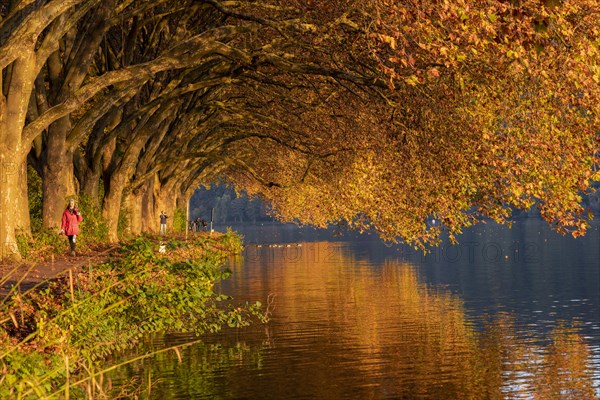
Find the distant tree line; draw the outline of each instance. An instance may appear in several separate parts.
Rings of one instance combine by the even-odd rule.
[[[257,198],[251,198],[243,192],[237,193],[232,187],[222,184],[216,184],[208,188],[201,188],[196,190],[190,201],[190,219],[200,218],[210,222],[211,210],[214,210],[214,223],[220,224],[227,223],[252,223],[272,221],[273,217],[268,214],[268,205],[264,202]]]
[[[245,192],[237,193],[233,187],[216,183],[207,188],[203,187],[196,190],[190,200],[190,219],[200,218],[210,222],[211,209],[214,209],[214,222],[219,224],[228,223],[252,223],[273,221],[273,217],[270,212],[269,204],[258,198],[251,198]],[[594,185],[597,191],[583,196],[581,205],[588,211],[595,214],[596,218],[600,218],[600,183]],[[514,217],[518,218],[527,216],[540,218],[540,214],[537,207],[524,211],[515,208],[512,212]]]

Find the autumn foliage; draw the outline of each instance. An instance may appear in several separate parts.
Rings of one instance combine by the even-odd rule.
[[[312,162],[313,169],[320,165],[319,173],[302,175],[309,185],[289,184],[287,188],[268,190],[284,215],[292,219],[299,215],[308,216],[308,221],[324,225],[333,214],[360,228],[374,228],[388,238],[401,237],[415,243],[436,240],[440,227],[425,224],[428,216],[440,220],[451,233],[460,232],[461,228],[488,216],[503,223],[514,208],[527,209],[536,205],[544,218],[559,230],[577,235],[586,231],[588,215],[581,206],[581,196],[598,176],[600,140],[598,115],[600,68],[600,6],[594,1],[576,1],[560,3],[532,1],[412,1],[406,2],[368,1],[340,10],[313,40],[340,48],[339,60],[332,57],[331,66],[342,60],[354,67],[353,60],[362,60],[364,72],[376,70],[388,86],[388,90],[370,88],[369,96],[361,92],[362,100],[330,97],[336,104],[330,120],[342,109],[354,127],[338,125],[338,129],[360,135],[346,137],[348,150],[336,156],[345,160]],[[324,9],[312,10],[318,16],[336,13],[327,5],[319,2]],[[306,119],[320,122],[326,119],[318,114]],[[292,158],[283,164],[298,165]],[[327,128],[327,135],[334,136],[332,128]]]
[[[11,244],[16,228],[29,228],[14,221],[26,196],[23,174],[15,173],[29,162],[41,176],[44,190],[44,226],[52,229],[66,197],[80,192],[98,201],[110,229],[109,240],[118,240],[116,226],[123,207],[128,211],[131,235],[157,229],[152,223],[161,209],[182,206],[197,186],[225,178],[239,188],[270,201],[280,219],[320,225],[343,223],[358,229],[372,229],[388,240],[404,240],[417,246],[435,242],[444,229],[454,237],[462,228],[485,218],[505,222],[513,209],[538,208],[545,219],[561,231],[579,235],[586,231],[588,215],[581,205],[581,197],[599,177],[600,5],[596,0],[519,0],[304,1],[288,0],[242,1],[53,0],[44,2],[0,2],[0,64],[2,79],[0,102],[0,162],[15,163],[0,187],[0,242]]]

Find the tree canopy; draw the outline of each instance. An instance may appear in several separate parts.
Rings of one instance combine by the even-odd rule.
[[[0,163],[3,175],[0,190],[0,237],[3,257],[19,257],[14,246],[16,228],[28,230],[26,165],[33,166],[43,181],[43,222],[46,227],[57,226],[67,196],[82,194],[101,204],[111,240],[117,240],[117,221],[123,208],[128,210],[131,234],[154,230],[159,210],[180,207],[197,187],[224,178],[239,188],[270,202],[279,218],[323,226],[340,220],[357,229],[373,229],[388,240],[403,240],[418,246],[435,242],[443,229],[457,235],[462,228],[487,217],[504,222],[513,208],[539,207],[543,217],[560,231],[584,234],[588,220],[580,198],[600,176],[600,131],[597,107],[600,102],[600,4],[594,0],[511,0],[311,1],[281,0],[252,1],[198,0],[1,0],[0,5]],[[432,216],[443,223],[433,226],[425,222]]]

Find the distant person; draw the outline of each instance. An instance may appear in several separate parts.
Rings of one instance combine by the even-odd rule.
[[[76,244],[77,234],[78,236],[79,225],[83,220],[80,212],[76,206],[74,199],[70,199],[67,207],[63,213],[62,218],[60,235],[65,234],[68,238],[70,246],[70,255],[75,257]]]
[[[206,231],[207,229],[207,224],[206,220],[202,219],[202,227],[203,231]]]
[[[197,217],[195,221],[196,225],[196,232],[200,232],[201,228],[200,229],[201,225],[201,221],[200,217]]]
[[[166,234],[166,229],[167,219],[168,217],[164,210],[162,210],[160,216],[160,227],[159,234],[165,236]]]

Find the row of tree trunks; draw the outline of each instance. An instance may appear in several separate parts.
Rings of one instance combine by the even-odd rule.
[[[116,198],[109,197],[110,206],[107,205],[107,214],[103,218],[110,218],[114,227],[118,223],[119,215],[118,211],[124,210],[127,220],[127,226],[124,234],[129,237],[134,237],[143,233],[156,234],[159,232],[160,219],[160,212],[165,211],[169,217],[167,220],[167,228],[168,232],[172,232],[175,213],[177,209],[185,211],[189,198],[193,194],[194,188],[189,188],[183,192],[177,191],[172,183],[161,185],[159,176],[156,173],[155,176],[147,180],[146,184],[141,189],[135,190],[126,190],[122,196],[122,202],[118,208]],[[113,229],[112,235],[108,238],[113,241],[120,239],[116,234],[116,230]]]
[[[79,191],[76,185],[73,161],[75,147],[79,143],[73,143],[68,139],[73,127],[70,115],[65,115],[50,125],[48,129],[46,149],[43,159],[43,198],[42,223],[45,228],[54,228],[59,225],[61,216],[68,198],[76,195]],[[47,101],[57,104],[61,104],[73,96],[83,83],[88,73],[88,68],[109,26],[109,17],[114,10],[115,0],[103,0],[94,13],[94,18],[90,19],[79,34],[86,38],[78,46],[74,46],[67,57],[61,57],[59,49],[49,56],[47,63],[48,78],[51,83]],[[62,39],[63,47],[69,47],[66,42],[72,40],[79,40],[78,36]]]
[[[122,209],[126,210],[126,214],[128,219],[128,235],[136,236],[142,233],[156,234],[159,232],[160,220],[160,212],[165,211],[169,217],[167,220],[167,228],[170,233],[173,228],[173,219],[177,206],[177,199],[176,192],[168,185],[162,187],[157,173],[155,176],[149,179],[142,189],[128,192],[125,196]]]
[[[223,175],[244,190],[272,202],[282,218],[323,226],[330,221],[344,221],[360,229],[374,229],[388,239],[401,238],[412,244],[434,243],[447,227],[451,236],[485,216],[504,223],[512,208],[526,209],[537,203],[547,221],[579,235],[588,227],[579,194],[600,178],[598,148],[599,116],[593,113],[600,101],[597,68],[600,8],[596,0],[577,0],[563,6],[540,5],[538,0],[474,3],[468,19],[455,18],[464,14],[464,6],[450,2],[423,11],[410,2],[371,1],[367,2],[320,2],[308,13],[300,2],[263,2],[107,0],[0,1],[0,258],[18,256],[15,235],[17,228],[29,229],[25,161],[28,157],[43,179],[43,225],[56,229],[68,196],[82,193],[103,211],[111,242],[118,240],[119,213],[125,207],[131,222],[127,233],[158,232],[160,211],[166,211],[171,232],[177,206],[184,209],[191,188]],[[444,226],[429,228],[422,222],[434,215]],[[551,24],[536,16],[554,15]]]

